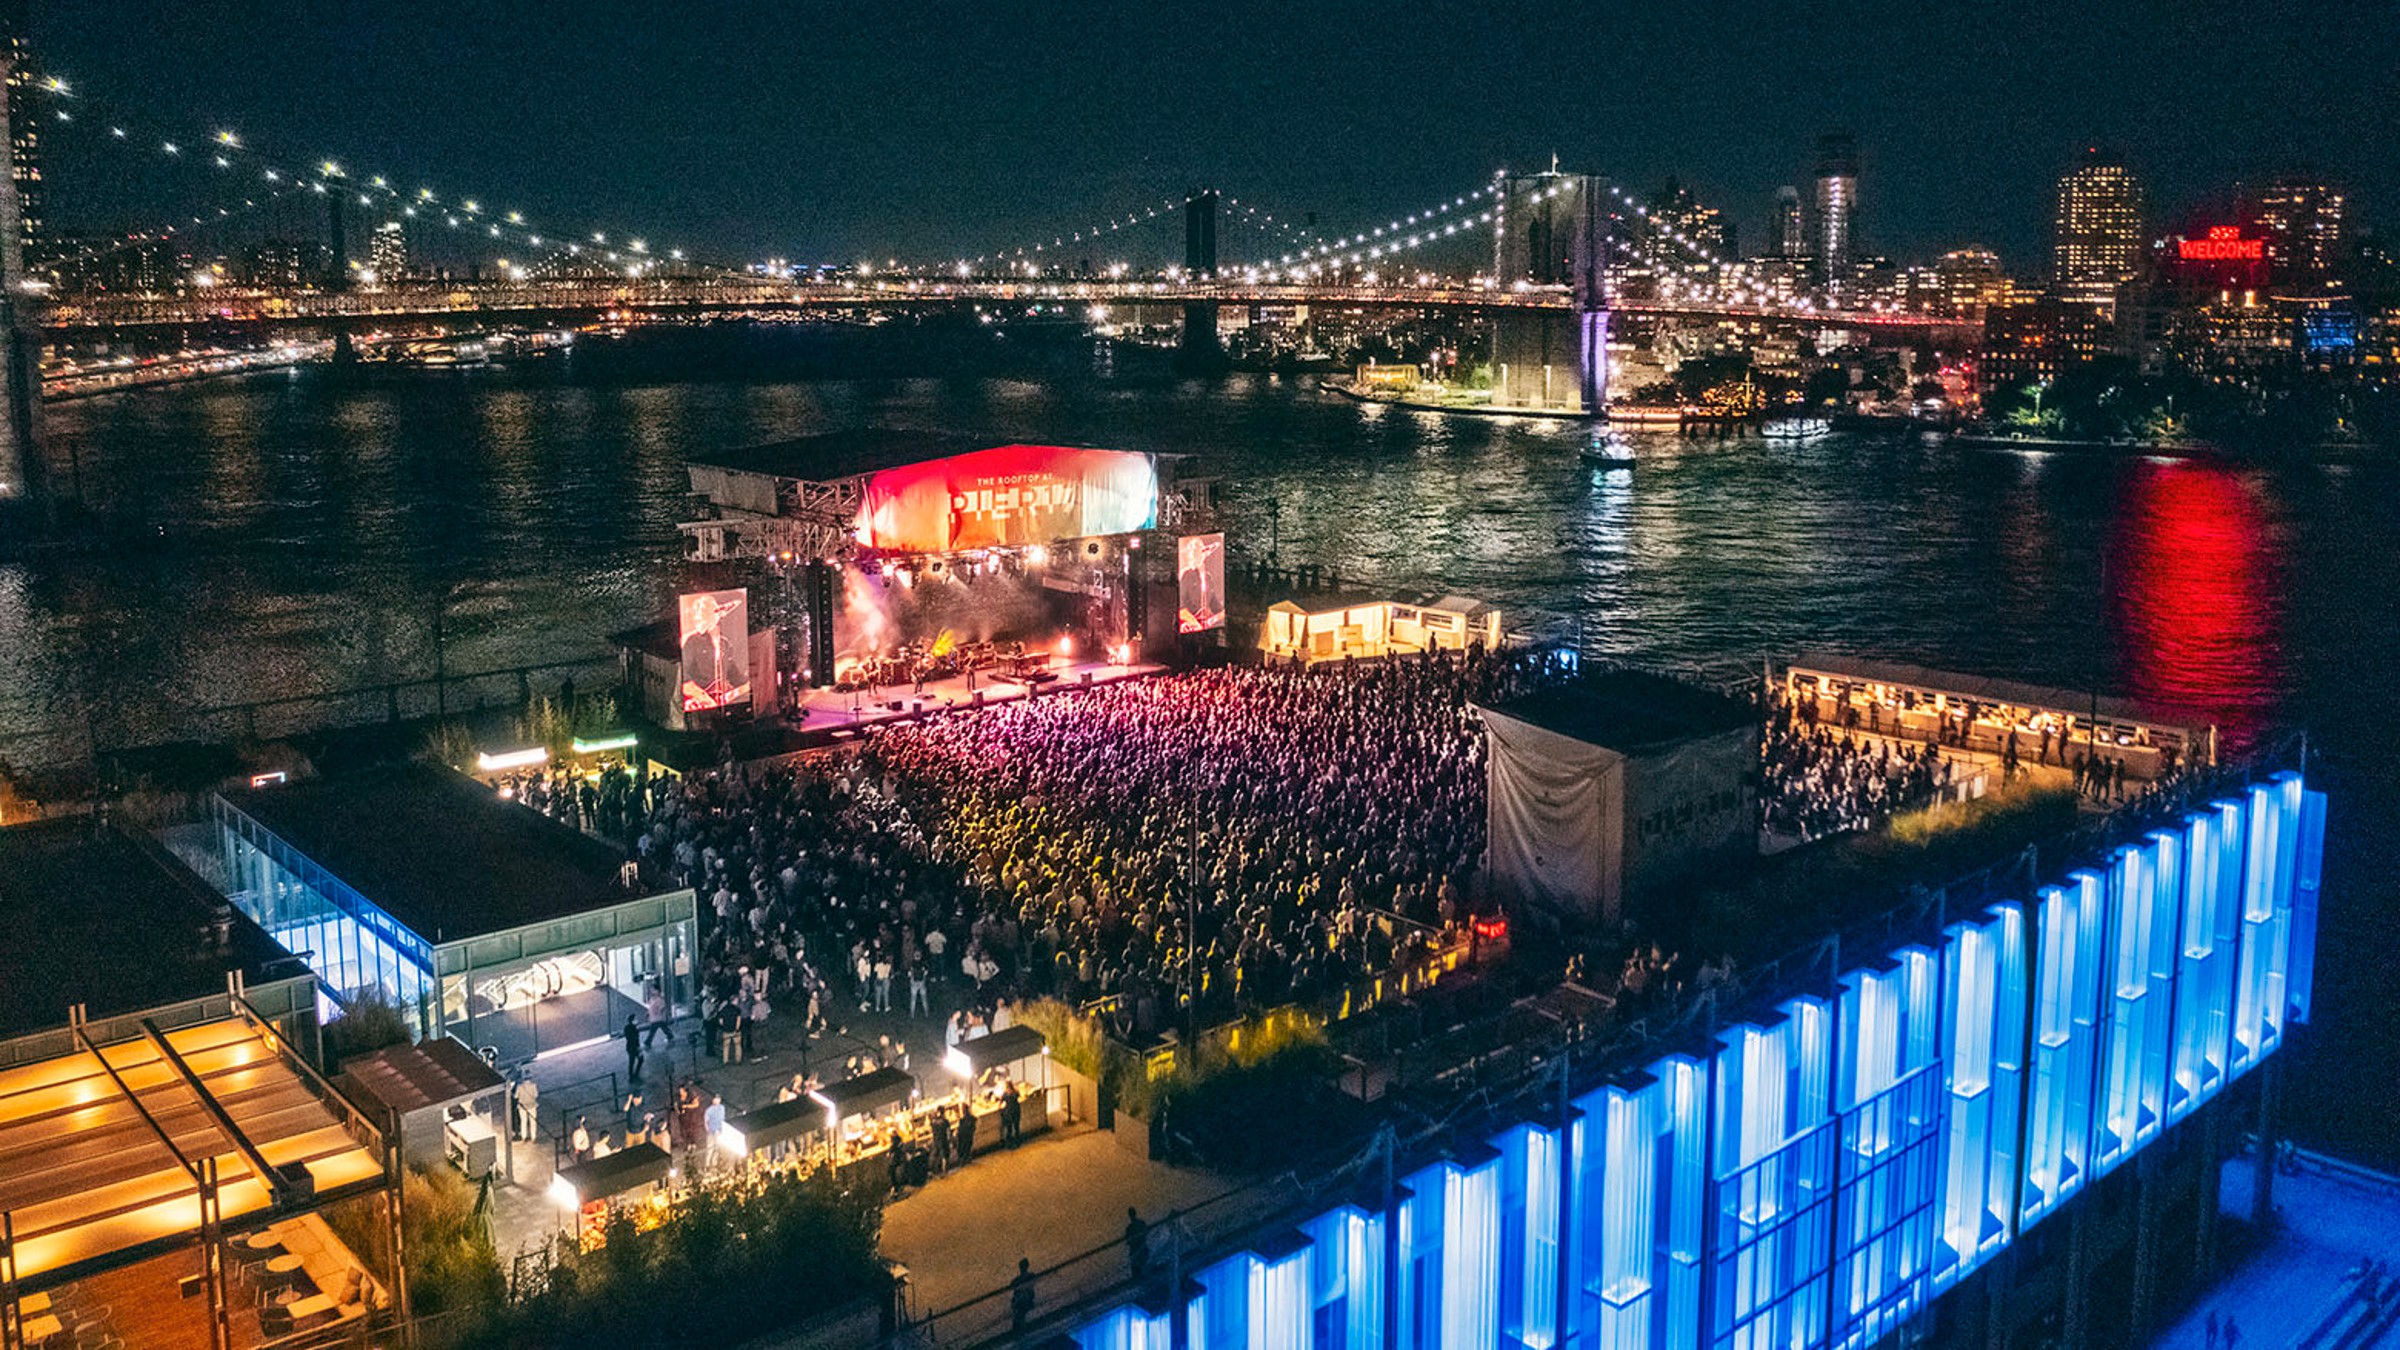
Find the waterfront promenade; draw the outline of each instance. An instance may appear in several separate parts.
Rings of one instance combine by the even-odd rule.
[[[2156,1338],[2151,1350],[2328,1350],[2336,1345],[2352,1350],[2400,1343],[2400,1301],[2387,1289],[2376,1314],[2358,1308],[2356,1272],[2363,1261],[2378,1260],[2400,1270],[2400,1180],[2301,1152],[2292,1167],[2273,1181],[2277,1222],[2247,1251],[2229,1253],[2225,1272]],[[2256,1176],[2252,1159],[2237,1156],[2224,1164],[2219,1202],[2229,1215],[2248,1216]],[[2226,1341],[2223,1327],[2238,1327],[2238,1341]]]

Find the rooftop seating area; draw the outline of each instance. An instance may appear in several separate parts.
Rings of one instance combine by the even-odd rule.
[[[360,1268],[313,1211],[345,1198],[374,1193],[387,1180],[380,1137],[258,1021],[237,1016],[170,1030],[146,1026],[142,1036],[0,1071],[0,1208],[15,1236],[11,1276],[21,1294],[122,1310],[117,1300],[87,1292],[158,1266],[157,1258],[186,1261],[196,1274],[206,1199],[213,1188],[217,1221],[230,1231],[261,1219],[290,1240],[287,1253],[332,1310],[373,1298],[343,1271]],[[63,1318],[48,1334],[67,1332],[78,1346],[90,1337]],[[181,1277],[159,1272],[167,1286]]]

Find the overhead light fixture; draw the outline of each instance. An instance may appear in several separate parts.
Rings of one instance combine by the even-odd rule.
[[[533,747],[496,753],[480,752],[477,758],[479,768],[487,772],[536,766],[546,763],[550,757],[547,747]]]

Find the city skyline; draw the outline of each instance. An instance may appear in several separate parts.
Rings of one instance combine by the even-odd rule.
[[[456,191],[501,194],[541,218],[671,232],[712,255],[853,261],[869,248],[937,259],[1090,224],[1088,216],[1211,182],[1281,215],[1350,229],[1401,203],[1453,196],[1493,171],[1560,161],[1643,191],[1672,176],[1725,215],[1745,241],[1771,242],[1776,189],[1810,182],[1815,137],[1841,128],[1855,135],[1861,162],[1856,252],[1923,261],[1968,244],[1994,248],[2014,275],[2043,271],[2055,179],[2088,144],[2113,149],[2150,185],[2158,230],[2247,184],[2298,172],[2332,180],[2370,224],[2392,192],[2394,171],[2341,152],[2343,128],[2370,114],[2393,35],[2365,31],[2328,44],[2330,12],[2311,9],[2237,18],[2232,9],[2137,7],[2064,29],[2013,35],[2006,51],[1973,19],[1863,6],[1849,22],[1723,24],[1733,32],[1631,18],[1587,70],[1555,57],[1511,58],[1491,33],[1450,31],[1433,43],[1333,13],[1212,17],[1210,28],[1177,35],[1105,15],[981,14],[944,26],[918,14],[766,27],[736,24],[709,38],[651,31],[631,7],[592,6],[573,25],[488,21],[459,6],[403,28],[375,20],[286,25],[270,15],[108,17],[74,1],[38,7],[31,18],[37,56],[88,93],[168,120],[233,126],[288,155],[341,154]],[[59,228],[138,225],[158,168],[109,170],[105,152],[60,134],[43,149],[85,170],[50,208]],[[1340,48],[1375,79],[1273,80],[1272,64]],[[2156,55],[2106,82],[2067,78],[2139,37]],[[1737,82],[1785,70],[1769,91],[1774,118]],[[2306,99],[2277,93],[2308,58]],[[1499,105],[1488,89],[1523,91]]]

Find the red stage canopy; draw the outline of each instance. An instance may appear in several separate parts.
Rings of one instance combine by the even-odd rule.
[[[933,553],[996,547],[1021,547],[1065,538],[1126,533],[1151,527],[1156,523],[1158,488],[1155,466],[1148,455],[1134,452],[1035,445],[1009,445],[878,472],[868,481],[855,530],[860,544],[871,549],[912,553]]]

